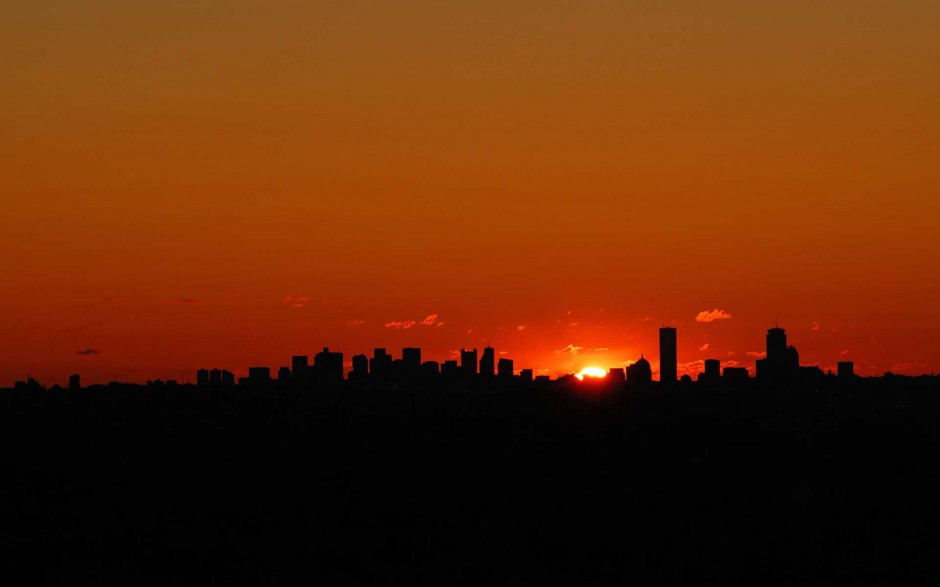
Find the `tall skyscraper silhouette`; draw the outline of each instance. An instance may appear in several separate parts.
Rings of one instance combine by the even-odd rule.
[[[766,346],[767,358],[772,363],[779,361],[783,361],[787,346],[787,336],[785,330],[779,327],[775,327],[768,330],[766,337]]]
[[[480,375],[484,377],[493,377],[495,370],[495,352],[494,348],[488,346],[484,348],[480,362]]]
[[[660,369],[660,382],[668,384],[676,383],[677,377],[677,334],[675,328],[663,326],[659,331]]]
[[[795,347],[787,345],[787,336],[785,330],[776,326],[766,332],[766,358],[756,361],[757,373],[758,378],[767,381],[783,382],[792,380],[796,377],[799,370],[799,355]]]

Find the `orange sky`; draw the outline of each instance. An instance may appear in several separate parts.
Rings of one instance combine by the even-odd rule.
[[[646,352],[656,367],[658,325],[678,326],[680,364],[714,357],[752,368],[766,329],[778,318],[807,364],[855,360],[859,374],[940,370],[940,219],[940,45],[936,33],[940,4],[927,1],[875,2],[390,2],[381,4],[286,2],[90,2],[19,3],[4,9],[0,24],[0,203],[0,270],[0,387],[31,374],[49,385],[79,371],[86,381],[192,378],[197,367],[225,367],[243,375],[248,365],[287,365],[290,356],[328,345],[349,355],[379,347],[423,346],[426,358],[444,360],[456,349],[491,344],[523,366],[558,374],[588,365],[617,366]],[[434,313],[444,325],[389,329],[386,323],[423,320]],[[700,312],[719,308],[733,317],[708,323],[694,320]]]

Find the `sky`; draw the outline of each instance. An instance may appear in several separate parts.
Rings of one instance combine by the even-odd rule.
[[[940,3],[929,1],[591,1],[319,2],[315,1],[9,2],[0,11],[0,272],[0,387],[31,375],[49,386],[79,372],[85,382],[195,379],[195,369],[288,365],[292,354],[313,354],[326,345],[350,356],[379,347],[421,346],[426,359],[451,359],[458,349],[491,346],[520,367],[555,376],[587,366],[620,367],[645,355],[658,367],[658,327],[677,327],[680,371],[696,374],[707,357],[753,370],[767,329],[779,322],[805,363],[833,369],[838,360],[853,360],[858,374],[927,373],[940,369],[940,66]]]

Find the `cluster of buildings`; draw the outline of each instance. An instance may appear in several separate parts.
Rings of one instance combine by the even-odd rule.
[[[239,385],[254,387],[277,385],[294,385],[324,387],[347,385],[360,388],[426,388],[438,386],[472,388],[505,388],[515,385],[545,385],[551,380],[546,376],[534,376],[532,369],[523,369],[516,374],[513,361],[507,358],[497,358],[494,348],[488,346],[479,353],[477,349],[461,349],[458,359],[443,361],[423,361],[421,348],[403,348],[400,358],[395,358],[384,348],[375,348],[372,357],[362,354],[352,356],[350,372],[344,373],[344,354],[325,348],[314,356],[311,364],[308,356],[293,356],[290,367],[280,367],[275,374],[267,367],[251,367],[247,376],[238,380]],[[826,375],[817,367],[799,366],[799,355],[795,347],[788,345],[785,330],[775,326],[766,333],[766,358],[757,360],[756,377],[762,383],[809,383]],[[664,386],[693,381],[689,375],[678,376],[678,356],[677,331],[672,326],[659,329],[659,384]],[[697,378],[700,383],[711,384],[746,381],[751,377],[746,367],[722,366],[719,359],[706,359],[703,371]],[[624,382],[635,385],[652,384],[653,372],[650,362],[643,355],[625,368],[610,368],[605,379],[611,383]],[[201,369],[197,374],[197,385],[235,385],[234,377],[229,371]],[[838,368],[839,378],[854,378],[853,362],[840,362]]]
[[[251,387],[292,385],[322,387],[337,387],[344,384],[364,388],[409,387],[430,387],[439,384],[469,387],[506,387],[515,383],[542,383],[550,381],[547,376],[534,376],[532,369],[523,369],[516,375],[513,360],[506,358],[497,358],[494,347],[485,347],[480,355],[477,348],[460,350],[460,360],[434,361],[423,361],[421,348],[405,347],[400,358],[395,358],[384,348],[375,348],[371,357],[364,354],[354,355],[351,360],[352,369],[344,374],[344,354],[326,348],[314,356],[312,363],[306,355],[292,356],[291,367],[280,367],[274,375],[269,367],[250,367],[247,377],[239,378],[238,385]],[[220,370],[201,369],[197,373],[197,384],[201,386],[234,385],[234,379],[230,377],[222,381],[214,375]]]
[[[201,387],[225,387],[238,385],[247,387],[286,386],[308,386],[326,388],[345,386],[360,388],[423,388],[504,389],[514,387],[546,387],[551,381],[547,375],[534,376],[532,369],[523,369],[516,373],[511,359],[496,356],[494,348],[487,346],[479,354],[477,349],[461,349],[458,360],[423,361],[421,348],[403,348],[400,358],[395,358],[384,348],[375,348],[372,357],[360,353],[352,357],[350,371],[345,372],[344,354],[325,348],[314,356],[311,364],[307,355],[293,356],[290,366],[280,367],[273,375],[270,367],[250,367],[247,377],[236,378],[232,372],[222,369],[199,369],[196,384]],[[800,366],[798,349],[787,343],[786,331],[776,326],[766,332],[766,356],[756,361],[756,378],[759,383],[810,384],[821,381],[827,374],[817,367]],[[689,374],[678,377],[677,330],[666,326],[659,329],[659,386],[693,382]],[[700,383],[710,385],[749,381],[750,375],[746,368],[729,365],[722,367],[720,359],[706,359],[703,371],[697,378]],[[634,385],[653,384],[653,373],[651,363],[642,354],[640,359],[624,368],[610,368],[605,379],[610,384],[624,382]],[[854,366],[850,361],[838,362],[838,379],[844,381],[855,379]],[[15,383],[15,388],[29,389],[42,387],[34,379]],[[81,389],[80,375],[71,375],[68,385],[69,390]]]

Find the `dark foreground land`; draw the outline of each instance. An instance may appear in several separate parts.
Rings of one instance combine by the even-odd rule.
[[[940,575],[940,407],[931,384],[920,391],[859,394],[764,390],[592,395],[569,391],[451,395],[392,392],[342,392],[118,389],[0,394],[0,572],[4,584],[73,585],[83,583],[143,585],[288,584],[319,579],[324,584],[525,585],[562,582],[589,585],[687,583],[927,583]]]

